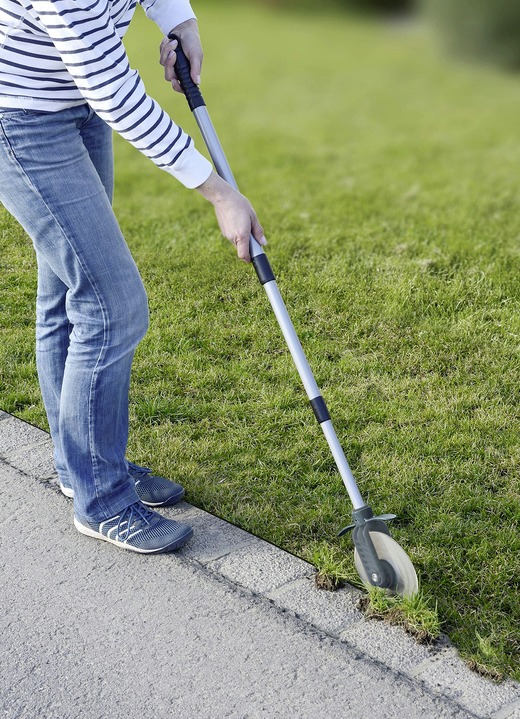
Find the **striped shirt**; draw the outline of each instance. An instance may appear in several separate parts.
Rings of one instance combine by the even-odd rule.
[[[207,179],[211,171],[211,164],[195,149],[192,139],[184,133],[146,92],[138,71],[131,69],[122,40],[133,15],[137,0],[0,0],[0,108],[19,108],[46,111],[57,111],[87,102],[104,121],[160,167],[174,176],[188,187],[196,187]],[[165,36],[180,23],[194,17],[189,0],[139,0],[149,18],[155,21]]]

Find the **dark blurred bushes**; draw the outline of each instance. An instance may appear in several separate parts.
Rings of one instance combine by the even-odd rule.
[[[255,0],[259,2],[274,7],[309,11],[318,13],[331,8],[383,15],[397,14],[401,15],[419,10],[431,21],[445,48],[451,54],[462,58],[482,60],[512,70],[520,70],[520,0]]]
[[[342,8],[359,12],[376,13],[384,13],[389,14],[398,12],[401,13],[413,9],[416,3],[415,0],[255,0],[262,4],[280,8],[290,8],[302,10],[319,12],[325,9],[334,8]]]
[[[412,9],[415,4],[414,0],[337,0],[337,5],[353,9],[389,13],[408,11]]]
[[[435,26],[442,41],[449,52],[464,58],[484,60],[508,69],[516,70],[520,69],[520,0],[420,0],[420,4]]]

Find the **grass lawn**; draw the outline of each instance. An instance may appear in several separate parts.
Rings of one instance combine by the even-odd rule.
[[[196,3],[206,51],[202,90],[238,182],[258,210],[269,241],[267,250],[284,297],[363,494],[377,512],[396,512],[393,535],[412,557],[429,602],[436,604],[443,627],[469,661],[520,680],[520,524],[519,318],[520,78],[443,61],[420,26],[374,23],[345,15],[285,14],[246,3]],[[152,327],[137,352],[132,387],[130,457],[186,484],[188,500],[306,558],[335,553],[352,582],[355,578],[351,540],[334,536],[350,519],[350,504],[254,271],[235,260],[233,248],[220,238],[211,208],[197,194],[186,190],[116,137],[118,168],[115,208],[149,291]],[[0,407],[38,425],[46,426],[35,375],[33,342],[35,267],[28,240],[4,211],[0,215]],[[129,52],[151,92],[203,146],[183,97],[173,94],[162,78],[156,47],[161,37],[139,14],[128,37]]]

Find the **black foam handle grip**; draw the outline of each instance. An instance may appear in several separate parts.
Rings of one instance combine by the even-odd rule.
[[[183,51],[180,38],[172,32],[167,36],[172,40],[177,40],[178,44],[176,51],[176,62],[174,67],[177,78],[186,97],[191,111],[201,106],[205,106],[204,100],[198,87],[193,81],[190,74],[190,64],[188,59]]]

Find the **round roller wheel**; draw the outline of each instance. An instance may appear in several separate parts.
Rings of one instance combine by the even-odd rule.
[[[369,534],[379,559],[387,561],[391,566],[395,572],[396,582],[395,586],[386,591],[403,596],[410,596],[418,591],[418,579],[413,565],[409,557],[400,545],[390,536],[378,531],[369,532]],[[359,556],[357,550],[355,550],[354,560],[357,571],[364,584],[368,586],[373,586],[362,564]]]

